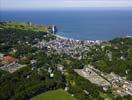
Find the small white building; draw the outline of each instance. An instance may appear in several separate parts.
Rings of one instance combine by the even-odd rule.
[[[53,78],[54,76],[53,72],[52,74],[51,72],[50,77]]]
[[[0,52],[0,57],[3,57],[5,55],[1,53]]]

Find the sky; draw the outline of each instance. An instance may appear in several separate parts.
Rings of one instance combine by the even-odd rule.
[[[57,8],[66,8],[71,7],[69,8],[73,7],[71,8],[84,7],[112,7],[110,8],[114,7],[113,8],[115,7],[120,8],[124,7],[128,8],[132,8],[132,0],[0,0],[0,9],[3,10],[10,10],[25,9],[45,9],[54,8],[52,9]]]

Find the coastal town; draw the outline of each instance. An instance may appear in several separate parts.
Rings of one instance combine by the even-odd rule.
[[[51,41],[47,42],[43,40],[34,45],[34,46],[42,49],[43,48],[47,48],[49,50],[54,50],[58,52],[56,53],[64,53],[73,57],[73,58],[82,59],[82,54],[85,50],[89,50],[90,52],[90,48],[95,48],[95,45],[100,45],[102,41],[98,40],[94,41],[92,40],[80,41],[82,40],[69,39],[58,35],[54,35],[56,36],[56,39]]]
[[[35,76],[33,75],[38,75],[38,81],[45,80],[47,77],[47,81],[51,80],[55,81],[57,78],[55,77],[60,77],[60,83],[63,84],[62,87],[73,96],[77,97],[77,96],[76,92],[70,92],[73,91],[77,91],[73,89],[72,88],[77,85],[75,84],[80,84],[76,79],[71,79],[74,77],[72,76],[81,77],[85,82],[81,84],[84,84],[86,82],[89,84],[93,84],[98,87],[102,89],[102,90],[98,89],[98,91],[104,92],[102,93],[109,95],[106,93],[110,90],[111,90],[113,95],[123,97],[130,95],[131,98],[132,94],[132,81],[127,78],[127,77],[131,71],[129,67],[124,70],[123,68],[123,71],[125,75],[124,76],[119,73],[118,75],[115,68],[112,72],[112,68],[110,71],[111,72],[107,72],[112,65],[113,60],[114,62],[115,56],[115,51],[118,52],[117,50],[121,51],[120,52],[120,55],[115,58],[119,60],[122,62],[126,60],[127,58],[125,55],[126,50],[119,49],[119,45],[120,47],[126,43],[128,45],[127,49],[128,48],[127,52],[131,51],[131,46],[128,41],[127,43],[126,41],[130,40],[130,44],[132,38],[127,36],[120,40],[106,41],[96,40],[95,41],[91,40],[79,40],[63,37],[59,35],[56,34],[57,30],[57,26],[51,25],[53,26],[48,27],[48,33],[46,29],[47,33],[40,34],[41,33],[40,31],[38,34],[34,34],[37,36],[30,37],[31,35],[32,34],[25,36],[24,34],[23,38],[18,39],[17,38],[15,42],[11,42],[13,41],[13,39],[9,42],[2,43],[4,40],[1,43],[1,48],[5,46],[10,43],[13,46],[8,49],[0,49],[0,68],[2,71],[6,71],[10,73],[10,74],[19,73],[19,69],[21,72],[21,69],[31,68],[29,73],[25,73],[24,77],[27,81],[31,79]],[[76,86],[80,88],[80,92],[82,90],[86,97],[91,96],[90,91],[87,87],[82,89],[83,85],[81,85],[81,89],[78,85]],[[105,60],[111,64],[107,66],[107,63],[105,63]],[[50,87],[55,88],[57,83],[53,83],[56,84]],[[115,44],[116,41],[120,41],[120,44]],[[33,27],[31,23],[30,23],[29,27]],[[27,33],[25,34],[27,34],[31,31],[27,31]],[[0,30],[2,31],[3,29],[2,27]],[[128,58],[131,60],[131,56]],[[119,65],[114,66],[117,67],[121,65]],[[94,90],[93,93],[97,93]],[[39,33],[41,36],[38,36]],[[4,77],[4,74],[1,76]],[[118,71],[122,71],[122,69],[120,70]],[[71,71],[73,71],[72,73],[71,75]],[[57,76],[58,74],[59,72],[59,76]],[[41,91],[41,87],[40,85],[40,89]],[[38,26],[33,26],[36,27]]]
[[[75,69],[75,73],[76,72],[83,77],[84,77],[94,84],[96,84],[103,87],[104,91],[105,91],[111,86],[116,94],[123,96],[126,95],[132,95],[132,82],[128,81],[125,79],[113,73],[109,74],[105,74],[102,72],[94,68],[93,66],[89,65],[87,66],[89,67],[85,67],[82,69]],[[91,48],[96,48],[96,46],[101,44],[103,42],[98,40],[97,41],[87,40],[88,41],[83,41],[71,39],[65,38],[58,35],[56,35],[56,39],[51,41],[47,42],[43,40],[38,42],[37,44],[33,45],[33,47],[37,47],[41,49],[47,48],[46,49],[49,51],[54,51],[54,50],[59,54],[64,53],[74,58],[78,59],[82,59],[83,56],[82,55],[85,50],[87,50],[91,51]],[[0,69],[10,71],[8,72],[12,73],[21,68],[25,66],[26,65],[22,65],[18,64],[16,58],[15,58],[8,56],[1,56],[0,60],[3,62],[8,62],[8,64],[4,64],[4,66],[1,66]],[[48,69],[48,73],[49,72],[51,77],[53,77],[53,73],[50,72],[52,72],[51,69]],[[36,62],[32,60],[31,63],[32,64]],[[64,73],[62,69],[63,68],[60,68],[62,73]]]

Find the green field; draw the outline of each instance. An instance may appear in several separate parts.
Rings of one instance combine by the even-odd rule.
[[[36,96],[33,98],[31,99],[34,100],[77,100],[69,94],[63,90],[61,89],[57,89],[59,90],[49,91],[45,93],[39,94],[41,95]]]

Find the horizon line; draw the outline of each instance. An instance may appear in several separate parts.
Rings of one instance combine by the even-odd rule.
[[[132,7],[58,7],[56,8],[57,7],[53,8],[55,7],[51,8],[46,7],[48,8],[44,8],[40,9],[42,8],[38,9],[40,8],[36,9],[32,8],[31,10],[31,8],[25,9],[19,9],[21,8],[17,9],[0,9],[0,11],[23,11],[21,10],[25,11],[28,10],[26,11],[36,10],[93,10],[91,9],[95,10],[93,9],[98,10],[113,10],[111,9],[116,10],[116,9],[119,10],[132,10]],[[60,8],[61,8],[62,9],[60,9]]]

